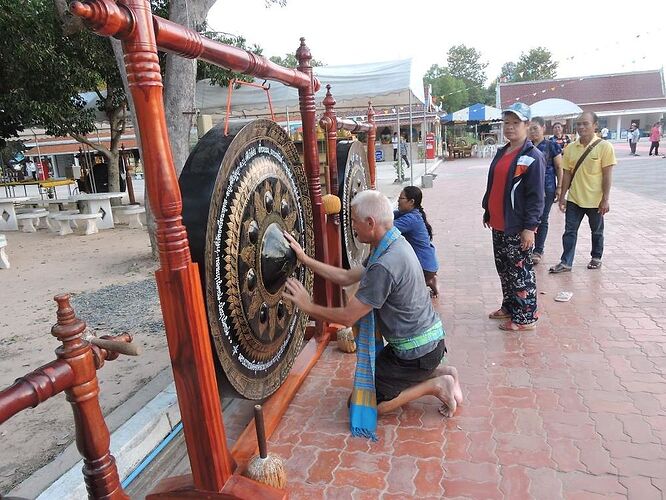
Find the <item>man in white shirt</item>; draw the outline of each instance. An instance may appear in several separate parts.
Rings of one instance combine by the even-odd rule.
[[[609,138],[609,130],[605,125],[601,130],[601,138],[605,140],[608,140]]]
[[[26,177],[28,177],[32,176],[33,180],[36,180],[36,173],[37,169],[35,164],[33,160],[32,159],[28,159],[25,165],[26,173]]]

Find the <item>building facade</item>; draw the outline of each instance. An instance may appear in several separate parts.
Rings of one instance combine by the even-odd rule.
[[[594,111],[599,117],[599,128],[607,127],[611,133],[611,139],[624,139],[631,123],[637,123],[643,134],[649,133],[651,126],[656,122],[662,122],[666,113],[666,92],[663,69],[646,71],[522,82],[510,83],[500,83],[497,88],[498,100],[504,108],[517,101],[529,104],[548,98],[561,98],[573,102],[586,111]],[[569,125],[569,132],[574,132]]]

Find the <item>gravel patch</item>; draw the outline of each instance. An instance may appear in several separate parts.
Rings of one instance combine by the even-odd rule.
[[[118,334],[124,332],[145,335],[164,335],[164,328],[156,284],[154,278],[144,280],[121,285],[111,285],[94,291],[77,294],[72,297],[71,303],[78,317],[85,321],[90,329],[96,331],[97,336],[108,334]]]

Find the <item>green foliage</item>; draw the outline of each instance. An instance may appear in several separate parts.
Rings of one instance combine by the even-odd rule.
[[[472,86],[482,88],[486,79],[485,70],[489,63],[481,63],[481,53],[475,49],[462,44],[453,46],[447,51],[447,65],[450,75],[463,81]]]
[[[441,66],[433,64],[427,72],[424,78],[426,84],[433,84],[433,94],[437,103],[442,105],[449,112],[456,111],[477,102],[485,102],[487,92],[484,86],[485,78],[485,69],[489,64],[480,62],[481,53],[473,48],[469,48],[464,45],[457,45],[450,48],[447,54],[447,66]]]
[[[235,79],[249,82],[253,81],[253,77],[234,72],[200,60],[197,63],[197,80],[210,78],[211,84],[226,87],[232,79]],[[244,37],[232,35],[225,33],[205,31],[205,29],[202,34],[207,37],[216,41],[250,51],[258,55],[262,55],[263,49],[255,44],[249,47]]]
[[[501,69],[500,74],[500,78],[502,82],[506,81],[511,82],[515,81],[516,73],[516,63],[511,61],[504,63]]]
[[[543,47],[538,47],[530,50],[527,54],[522,53],[520,58],[515,67],[515,76],[513,81],[526,81],[552,79],[556,77],[558,62],[552,60],[552,55],[550,51]]]
[[[287,53],[284,57],[276,56],[271,56],[269,59],[273,62],[282,66],[290,68],[297,68],[298,64],[298,61],[293,53]],[[310,63],[312,67],[324,66],[324,63],[315,59],[311,59]]]
[[[47,129],[47,133],[58,136],[85,134],[94,131],[93,110],[84,108],[85,104],[79,96],[80,92],[95,90],[98,94],[100,110],[109,116],[126,105],[122,85],[109,40],[95,35],[86,30],[67,36],[63,34],[61,22],[50,0],[27,0],[23,2],[6,2],[0,13],[0,30],[3,34],[3,42],[0,46],[0,65],[3,69],[0,79],[0,106],[3,138],[14,136],[25,127],[39,125]],[[108,97],[102,95],[106,90]]]

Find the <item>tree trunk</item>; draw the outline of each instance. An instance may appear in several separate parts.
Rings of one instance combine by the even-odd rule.
[[[196,60],[187,59],[173,54],[167,54],[164,83],[164,96],[167,126],[176,171],[179,176],[189,155],[190,147],[190,133],[196,114],[195,106]],[[169,20],[190,28],[196,30],[203,24],[215,0],[170,0]]]

